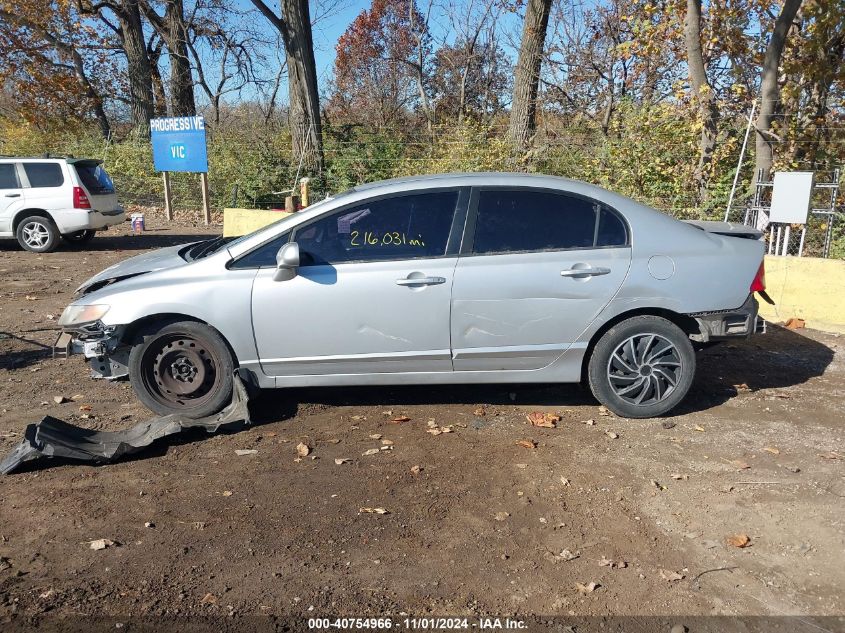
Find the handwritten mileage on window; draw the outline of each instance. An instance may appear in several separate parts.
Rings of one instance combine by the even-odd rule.
[[[424,247],[425,243],[421,235],[414,237],[398,231],[388,232],[381,234],[371,231],[364,231],[352,230],[350,234],[350,246],[354,247],[379,246],[415,246]]]

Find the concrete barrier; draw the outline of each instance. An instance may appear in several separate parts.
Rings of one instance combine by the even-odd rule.
[[[765,263],[767,292],[776,303],[773,307],[760,299],[760,315],[770,321],[785,321],[793,317],[804,319],[807,327],[832,332],[845,333],[845,260],[784,256],[766,256]]]
[[[292,214],[278,211],[237,208],[225,208],[223,215],[223,235],[226,237],[234,237],[244,235],[279,220]]]

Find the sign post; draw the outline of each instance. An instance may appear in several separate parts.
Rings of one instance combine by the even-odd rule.
[[[172,201],[170,197],[170,186],[168,172],[200,173],[205,223],[210,224],[210,210],[208,196],[207,173],[208,167],[205,122],[202,116],[191,117],[172,117],[152,119],[150,123],[154,168],[164,174],[165,198],[165,208],[168,220],[172,220]]]

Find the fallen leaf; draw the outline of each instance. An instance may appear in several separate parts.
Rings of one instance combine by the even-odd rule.
[[[560,479],[561,484],[565,486],[570,486],[570,481],[568,478],[561,476]]]
[[[435,428],[428,428],[426,432],[428,433],[436,436],[441,434],[442,430],[437,427],[433,427]]]
[[[351,416],[351,419],[356,421],[365,420],[366,420],[366,416],[360,415],[355,415]]]
[[[726,539],[727,544],[733,547],[740,548],[745,548],[750,546],[751,542],[750,538],[747,534],[742,533],[729,536]]]
[[[591,582],[584,584],[576,582],[576,587],[579,593],[585,594],[587,593],[591,593],[601,585],[595,582]]]
[[[780,454],[780,450],[778,448],[774,447],[764,447],[763,450],[764,451],[768,452],[775,455],[779,455]]]
[[[236,455],[241,456],[257,454],[259,450],[253,449],[236,449],[235,451]]]
[[[395,417],[390,421],[393,423],[398,423],[410,421],[411,418],[407,416],[403,415]]]
[[[589,426],[592,426],[596,424],[594,419],[589,419],[583,422],[583,423]]]
[[[201,600],[201,604],[216,604],[218,600],[217,597],[210,593],[206,593],[204,597]]]
[[[415,475],[419,474],[423,469],[420,465],[415,465],[410,468],[410,472]]]
[[[89,542],[90,549],[95,550],[102,550],[112,546],[116,546],[117,543],[109,539],[97,539]]]
[[[745,383],[739,383],[741,384],[737,384],[733,385],[737,392],[741,393],[750,392],[751,390],[749,386]]]
[[[694,428],[695,431],[701,432],[705,432],[705,429],[702,427],[698,425],[697,424]]]
[[[605,434],[611,439],[616,439],[620,436],[616,433],[611,431],[605,431]]]
[[[819,456],[825,459],[830,460],[836,460],[841,459],[841,457],[837,452],[831,451],[832,452],[823,453],[819,454]]]
[[[535,427],[550,428],[556,428],[556,423],[561,420],[561,416],[551,413],[545,412],[532,412],[526,415],[527,420]]]
[[[486,415],[486,411],[484,407],[479,407],[474,410],[473,414],[476,416],[480,417],[484,417]]]
[[[79,407],[79,411],[84,412],[88,412],[92,410],[92,407],[89,405],[83,405]]]
[[[659,571],[661,577],[665,580],[671,582],[682,580],[685,576],[683,574],[669,570],[661,569]]]
[[[685,480],[689,479],[687,474],[673,473],[675,474],[671,474],[671,478],[674,480]]]
[[[525,439],[523,440],[516,441],[516,445],[526,448],[531,449],[535,449],[537,444],[532,440]]]
[[[612,416],[612,414],[604,405],[600,406],[598,410],[598,414],[601,416]]]
[[[311,449],[305,442],[301,442],[297,445],[296,449],[298,456],[303,457],[308,456],[311,451]]]
[[[364,456],[369,456],[377,454],[380,452],[380,448],[370,448],[372,449],[368,449],[361,455]]]
[[[785,323],[785,327],[788,329],[801,329],[805,327],[806,323],[804,319],[794,317],[789,319]]]
[[[382,507],[363,507],[358,509],[359,514],[377,514],[382,515],[389,514],[389,511]]]
[[[613,561],[604,557],[598,562],[599,566],[613,566]]]
[[[377,433],[373,434],[370,434],[369,437],[370,439],[379,440],[382,438],[382,435]]]
[[[233,495],[233,492],[228,490],[226,490],[222,492],[222,496],[227,497],[229,497]]]
[[[381,442],[383,446],[393,446],[394,444],[395,443],[391,440],[387,439],[382,439]]]
[[[500,522],[505,521],[509,516],[510,518],[510,513],[502,511],[501,512],[497,512],[494,516],[495,520]]]
[[[341,465],[346,463],[350,463],[352,460],[348,458],[335,458],[334,461],[336,465]]]

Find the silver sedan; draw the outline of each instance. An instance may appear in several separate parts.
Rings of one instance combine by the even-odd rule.
[[[157,413],[202,417],[218,412],[232,399],[233,371],[253,387],[368,385],[587,382],[596,398],[617,415],[640,418],[665,414],[685,398],[695,374],[695,345],[754,334],[757,322],[756,290],[765,296],[761,234],[750,228],[722,223],[683,222],[599,187],[556,177],[496,173],[423,176],[362,185],[236,240],[219,238],[141,255],[108,268],[83,284],[60,319],[70,349],[86,355],[96,378],[128,378],[142,403]]]

